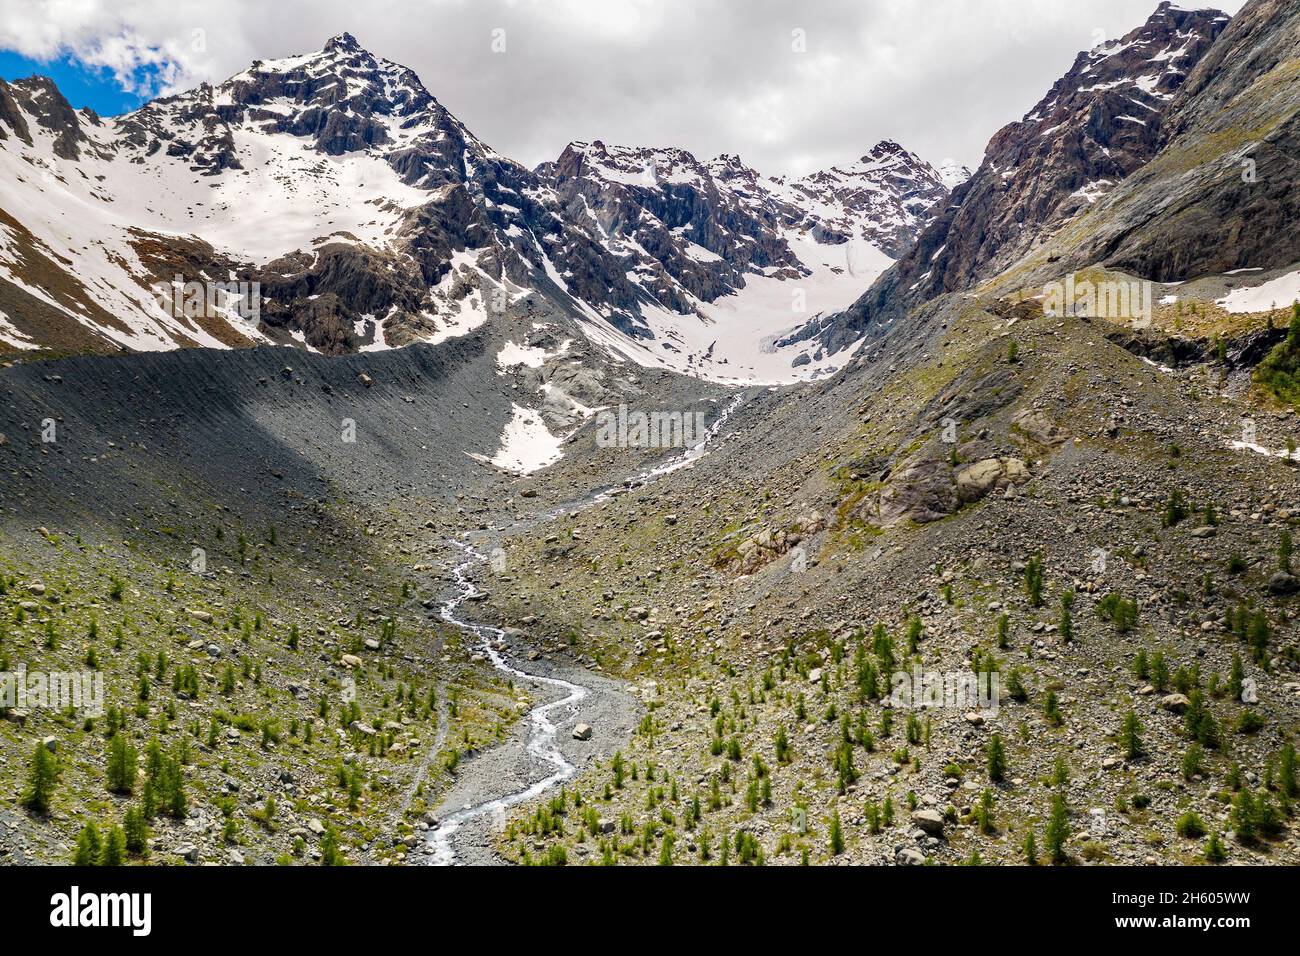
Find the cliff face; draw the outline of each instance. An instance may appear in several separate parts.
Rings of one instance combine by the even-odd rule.
[[[1191,74],[1169,107],[1157,155],[1081,220],[1078,229],[1065,232],[1045,251],[1067,263],[1103,262],[1156,281],[1179,281],[1241,269],[1271,270],[1300,261],[1300,237],[1295,228],[1300,205],[1300,6],[1280,0],[1259,0],[1243,8]]]
[[[1161,128],[1184,83],[1230,20],[1217,10],[1183,11],[1166,2],[1140,27],[1120,39],[1080,54],[1071,68],[1021,121],[1007,125],[990,140],[983,163],[970,180],[954,190],[951,200],[923,232],[915,245],[847,311],[804,333],[819,336],[829,347],[859,337],[871,323],[904,314],[909,308],[943,293],[958,291],[994,275],[1048,239],[1062,225],[1092,206],[1155,156],[1162,142]]]

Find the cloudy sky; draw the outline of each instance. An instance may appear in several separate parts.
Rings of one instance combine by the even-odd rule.
[[[226,79],[252,61],[318,49],[330,35],[351,31],[371,52],[414,68],[430,91],[492,147],[528,165],[554,158],[570,140],[685,147],[703,158],[729,151],[766,174],[800,173],[852,160],[882,138],[893,138],[936,164],[950,158],[975,167],[992,132],[1023,115],[1069,66],[1077,52],[1126,33],[1153,13],[1156,0],[449,0],[0,0],[0,78],[42,71],[55,76],[74,103],[113,112],[129,109],[153,92]],[[1217,5],[1233,14],[1245,0],[1225,0]]]

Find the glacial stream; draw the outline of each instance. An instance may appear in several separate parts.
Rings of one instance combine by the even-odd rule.
[[[483,652],[496,669],[516,681],[529,682],[553,688],[563,696],[533,708],[527,713],[528,730],[524,746],[529,755],[554,770],[525,788],[488,800],[464,806],[447,814],[429,834],[429,862],[435,865],[453,865],[459,862],[454,842],[457,832],[469,821],[491,816],[494,828],[503,828],[508,809],[538,796],[576,775],[577,767],[564,756],[557,742],[557,724],[576,716],[590,689],[572,681],[530,673],[508,661],[503,651],[505,634],[502,629],[469,621],[459,616],[462,605],[482,594],[469,578],[469,568],[488,558],[465,541],[455,541],[464,558],[452,569],[457,592],[439,607],[440,618],[474,636]],[[708,452],[712,443],[744,399],[744,392],[734,396],[700,441],[668,461],[640,473],[624,482],[626,488],[642,486],[696,462]],[[612,498],[616,489],[602,487],[578,502],[562,506],[533,519],[520,521],[505,530],[504,534],[578,513]],[[557,712],[563,712],[565,716],[553,720]]]

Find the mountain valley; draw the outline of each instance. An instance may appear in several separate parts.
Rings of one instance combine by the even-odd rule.
[[[351,34],[110,119],[72,108],[50,79],[0,83],[0,671],[102,678],[100,712],[0,701],[0,857],[11,863],[95,862],[120,826],[129,863],[182,864],[1295,865],[1300,663],[1292,534],[1300,523],[1300,303],[1295,222],[1300,9],[1281,0],[1249,0],[1235,16],[1165,3],[1129,34],[1081,53],[1029,114],[994,134],[976,171],[930,162],[891,139],[807,177],[765,176],[728,153],[705,161],[684,149],[573,141],[532,170],[497,153],[432,97],[412,71],[368,52]]]

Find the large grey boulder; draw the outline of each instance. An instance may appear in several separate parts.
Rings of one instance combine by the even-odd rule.
[[[1272,594],[1282,596],[1294,594],[1300,587],[1300,581],[1293,575],[1284,571],[1278,571],[1271,576],[1267,585],[1268,591]]]
[[[879,523],[886,528],[903,520],[925,523],[935,521],[952,514],[958,507],[958,498],[951,467],[944,461],[937,459],[920,459],[909,464],[893,478],[881,493],[879,501]]]
[[[935,809],[923,809],[912,812],[911,823],[931,836],[942,836],[945,824],[943,815]]]
[[[991,458],[958,469],[955,480],[958,499],[966,505],[980,500],[995,490],[1004,491],[1010,485],[1022,485],[1029,480],[1030,474],[1026,464],[1018,458]]]

